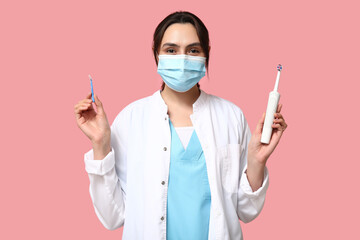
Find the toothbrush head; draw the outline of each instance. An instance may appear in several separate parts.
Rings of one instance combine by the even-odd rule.
[[[91,81],[92,79],[92,78],[90,74],[88,75],[90,79]]]
[[[280,64],[277,65],[277,70],[280,71],[282,70],[282,65]]]

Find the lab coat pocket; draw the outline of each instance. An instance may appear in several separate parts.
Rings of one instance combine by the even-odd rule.
[[[219,170],[220,178],[222,182],[222,187],[226,192],[233,193],[237,192],[240,172],[239,171],[240,162],[241,144],[227,144],[224,146],[218,147],[217,152],[217,157]]]

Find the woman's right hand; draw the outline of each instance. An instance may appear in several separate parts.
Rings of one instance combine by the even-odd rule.
[[[93,108],[91,96],[91,91],[84,99],[79,101],[74,107],[75,111],[75,115],[78,127],[80,128],[91,141],[94,147],[105,150],[106,149],[111,149],[110,144],[111,130],[102,104],[96,94],[94,94],[95,103],[97,112]]]

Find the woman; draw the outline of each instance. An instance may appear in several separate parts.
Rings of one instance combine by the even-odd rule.
[[[191,13],[182,11],[170,14],[156,28],[153,41],[153,50],[158,72],[164,81],[160,89],[150,96],[140,99],[129,104],[118,114],[110,128],[103,105],[95,94],[96,113],[92,105],[90,93],[74,107],[78,127],[88,136],[92,143],[92,149],[84,155],[85,167],[90,179],[90,194],[96,214],[103,225],[110,230],[116,229],[124,225],[123,239],[243,239],[239,221],[248,222],[254,219],[260,212],[264,204],[268,181],[266,162],[278,143],[286,125],[283,117],[280,113],[281,105],[278,106],[273,125],[274,131],[269,145],[260,143],[261,132],[265,114],[261,118],[252,136],[242,110],[231,102],[203,91],[198,83],[208,69],[209,53],[210,49],[208,31],[200,19]]]

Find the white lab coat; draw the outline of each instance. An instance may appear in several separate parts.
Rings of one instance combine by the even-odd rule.
[[[104,227],[112,231],[124,225],[122,240],[150,239],[166,239],[166,220],[167,192],[170,158],[171,135],[166,105],[158,89],[154,94],[135,101],[127,105],[116,117],[111,126],[111,152],[102,160],[93,160],[93,148],[84,154],[85,168],[88,174],[90,181],[89,189],[95,212]],[[257,217],[263,208],[266,192],[269,182],[268,171],[265,167],[263,184],[257,191],[253,192],[250,186],[245,172],[247,164],[247,148],[251,135],[250,129],[241,109],[232,102],[208,93],[201,89],[201,94],[193,105],[193,112],[190,116],[193,125],[203,149],[206,162],[211,193],[211,203],[209,229],[209,240],[243,239],[239,219],[246,223]]]

